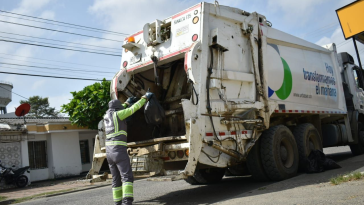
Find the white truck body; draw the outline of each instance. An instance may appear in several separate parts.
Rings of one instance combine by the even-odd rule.
[[[148,88],[157,96],[166,112],[166,121],[159,127],[148,130],[148,126],[143,121],[143,111],[139,111],[141,115],[127,124],[130,156],[148,156],[151,163],[155,162],[154,172],[161,173],[165,170],[183,170],[176,179],[193,177],[196,169],[217,168],[226,168],[243,163],[247,160],[248,154],[264,131],[278,125],[293,127],[301,123],[312,123],[320,136],[321,144],[324,140],[322,124],[339,123],[343,125],[342,135],[347,137],[346,142],[340,141],[341,145],[358,142],[357,132],[351,127],[352,111],[358,117],[363,111],[363,90],[357,87],[351,64],[344,72],[343,62],[339,62],[335,44],[322,47],[293,36],[273,28],[263,15],[256,13],[249,13],[239,9],[216,4],[200,3],[164,20],[156,20],[145,25],[142,30],[125,39],[120,71],[116,74],[111,84],[111,98],[123,101],[132,96],[140,97]],[[349,82],[350,91],[353,95],[355,109],[348,112],[343,86],[343,81]],[[160,86],[156,86],[152,56],[158,57],[158,73]],[[100,144],[97,152],[103,153],[104,139],[95,139]],[[100,132],[99,138],[104,135]]]

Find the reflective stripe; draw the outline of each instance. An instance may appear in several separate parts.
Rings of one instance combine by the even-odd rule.
[[[118,125],[118,121],[116,116],[116,112],[114,112],[113,115],[114,125],[115,129],[115,133],[119,131]]]
[[[107,143],[106,141],[106,146],[119,145],[127,146],[127,142],[121,141],[108,141]]]
[[[118,187],[112,188],[113,194],[113,200],[116,202],[121,201],[123,197],[123,187],[121,186],[122,187]]]
[[[123,197],[119,197],[121,198],[113,198],[114,202],[118,202],[122,200]]]
[[[123,135],[127,136],[127,132],[123,130],[121,131],[119,131],[119,132],[106,135],[106,137],[107,139],[118,136],[119,135]]]
[[[133,183],[131,182],[123,182],[122,187],[123,194],[123,198],[128,197],[133,197]]]

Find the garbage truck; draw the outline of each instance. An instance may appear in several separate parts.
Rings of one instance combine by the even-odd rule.
[[[282,180],[295,176],[297,172],[305,166],[305,161],[312,150],[321,150],[325,147],[349,145],[354,155],[364,154],[364,81],[362,69],[355,65],[353,57],[347,53],[338,53],[335,44],[320,46],[273,28],[265,16],[255,12],[251,13],[237,8],[202,2],[163,20],[152,20],[143,26],[142,30],[126,38],[123,47],[121,67],[112,80],[110,89],[111,99],[117,99],[123,102],[130,96],[140,97],[149,89],[153,92],[164,110],[165,118],[160,125],[151,125],[146,123],[143,108],[136,112],[127,122],[128,153],[130,157],[134,174],[149,173],[174,180],[184,179],[191,184],[205,184],[217,182],[222,179],[227,170],[234,174],[250,173],[256,180]],[[100,176],[99,172],[106,155],[104,126],[102,120],[99,124],[99,132],[95,140],[93,164],[87,177],[95,179]]]

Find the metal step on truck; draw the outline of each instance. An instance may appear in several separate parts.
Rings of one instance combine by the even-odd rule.
[[[163,20],[156,20],[144,25],[143,30],[125,39],[120,71],[114,77],[111,84],[111,99],[118,99],[123,102],[130,96],[141,97],[147,89],[154,93],[165,111],[166,118],[160,126],[146,124],[143,108],[136,112],[128,122],[128,150],[135,174],[151,172],[156,175],[174,174],[172,180],[184,179],[191,184],[204,184],[216,182],[222,179],[227,169],[230,173],[238,175],[249,172],[256,180],[281,180],[294,177],[311,150],[321,150],[325,147],[349,145],[354,155],[364,154],[364,81],[362,69],[355,65],[352,57],[347,53],[337,53],[335,43],[321,47],[273,28],[271,23],[262,15],[255,12],[250,13],[240,9],[202,2]],[[87,177],[96,179],[105,158],[105,136],[102,120],[99,125],[99,133],[96,138],[93,165]]]

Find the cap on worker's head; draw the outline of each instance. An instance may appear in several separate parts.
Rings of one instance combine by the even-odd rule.
[[[120,110],[124,109],[124,108],[119,100],[112,100],[108,103],[109,109]]]

